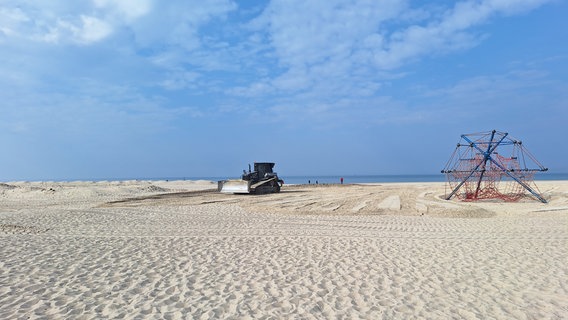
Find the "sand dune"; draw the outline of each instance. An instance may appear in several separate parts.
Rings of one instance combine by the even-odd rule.
[[[540,182],[538,186],[550,203],[543,204],[527,196],[518,203],[483,202],[473,203],[443,200],[444,184],[434,183],[351,185],[287,186],[278,194],[255,196],[219,194],[213,191],[215,184],[204,181],[111,181],[107,182],[11,182],[0,185],[0,318],[60,319],[65,318],[98,319],[104,318],[229,319],[270,318],[326,319],[333,318],[400,319],[416,318],[437,319],[568,319],[568,182]]]

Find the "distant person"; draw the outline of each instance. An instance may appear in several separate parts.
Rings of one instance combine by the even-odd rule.
[[[343,184],[344,179],[342,176],[340,179],[340,183]]]
[[[308,180],[308,184],[311,184],[311,180]]]
[[[317,186],[318,184],[318,180],[317,179],[315,183],[316,183]]]

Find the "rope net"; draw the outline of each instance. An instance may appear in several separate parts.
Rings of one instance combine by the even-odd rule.
[[[547,170],[523,147],[522,142],[509,137],[507,133],[493,131],[489,132],[463,135],[455,150],[442,173],[446,173],[450,194],[446,193],[447,199],[453,196],[464,201],[472,201],[484,199],[498,199],[509,202],[517,201],[525,196],[528,191],[538,198],[543,201],[534,182],[534,176],[536,172]]]

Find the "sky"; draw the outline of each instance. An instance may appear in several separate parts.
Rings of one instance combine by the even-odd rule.
[[[278,175],[440,174],[462,134],[495,130],[505,132],[522,141],[527,149],[551,172],[568,173],[568,2],[563,0],[475,0],[453,1],[360,0],[274,0],[268,1],[194,0],[96,0],[74,1],[0,0],[0,181],[114,179],[176,177],[235,177],[252,162],[275,162]]]

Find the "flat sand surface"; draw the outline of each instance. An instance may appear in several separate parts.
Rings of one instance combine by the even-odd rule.
[[[568,319],[568,181],[536,182],[548,203],[544,204],[528,196],[517,203],[446,201],[444,183],[395,183],[368,185],[285,186],[281,193],[256,196],[215,193],[216,184],[205,181],[124,181],[120,182],[9,182],[0,184],[0,319],[301,319]]]

